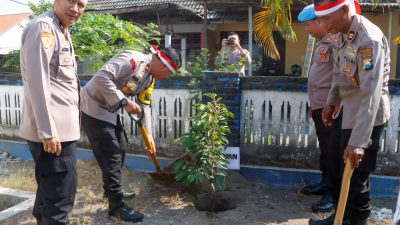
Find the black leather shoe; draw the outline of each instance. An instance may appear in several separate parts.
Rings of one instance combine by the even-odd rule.
[[[368,223],[368,218],[361,219],[359,218],[350,218],[351,225],[367,225]]]
[[[319,183],[315,185],[309,185],[304,187],[301,191],[303,194],[308,195],[324,195],[326,192],[325,186],[326,187],[325,183],[319,182],[321,183]]]
[[[121,202],[119,206],[112,209],[113,208],[109,208],[108,215],[110,217],[115,217],[124,221],[135,223],[140,222],[144,219],[144,215],[141,213],[136,211],[125,204],[126,203]]]
[[[329,212],[333,210],[334,208],[333,199],[332,197],[328,195],[324,195],[320,200],[320,201],[314,203],[311,208],[313,212]]]
[[[135,192],[131,191],[121,190],[122,194],[122,197],[125,199],[133,199],[131,198],[135,197]]]
[[[335,214],[335,213],[330,216],[324,219],[318,220],[310,219],[309,221],[309,225],[332,225],[334,224]],[[343,221],[342,225],[350,225],[350,223],[347,217],[346,216],[343,220]]]

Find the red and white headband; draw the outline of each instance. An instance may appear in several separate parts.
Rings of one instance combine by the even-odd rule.
[[[177,71],[177,66],[164,54],[159,50],[158,49],[155,45],[152,45],[150,49],[152,53],[158,56],[161,61],[165,64],[170,71],[174,73],[175,72]]]
[[[353,15],[357,14],[361,14],[361,9],[358,0],[338,0],[336,1],[326,5],[320,6],[314,6],[315,15],[318,16],[323,16],[331,13],[336,11],[345,5],[348,5],[351,13]]]

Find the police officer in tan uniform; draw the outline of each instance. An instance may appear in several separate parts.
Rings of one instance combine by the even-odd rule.
[[[129,114],[143,113],[144,126],[150,135],[151,133],[151,95],[155,80],[160,79],[165,79],[180,67],[180,63],[179,56],[174,49],[170,48],[159,50],[153,45],[151,49],[153,54],[146,55],[136,51],[124,51],[116,55],[105,64],[82,89],[81,96],[82,125],[88,137],[97,161],[102,171],[105,195],[108,199],[109,203],[108,215],[116,217],[126,221],[135,222],[139,222],[143,220],[143,214],[134,210],[125,204],[122,200],[123,195],[121,189],[121,169],[127,145],[127,141],[124,136],[124,132],[119,113],[121,107]],[[137,96],[135,101],[130,100],[127,96]],[[150,139],[155,143],[151,135]],[[149,151],[155,151],[154,148]]]
[[[316,14],[322,27],[331,33],[338,33],[338,38],[334,40],[334,50],[337,57],[335,62],[333,83],[323,113],[323,120],[328,126],[331,122],[333,107],[341,100],[343,108],[343,115],[341,139],[341,149],[343,153],[343,163],[348,159],[355,170],[352,176],[346,211],[352,225],[362,225],[366,224],[371,211],[370,200],[369,173],[375,170],[377,154],[380,148],[380,140],[384,127],[390,116],[388,89],[390,66],[389,46],[386,38],[380,29],[363,16],[355,14],[352,9],[356,5],[354,1],[344,0],[314,0]]]
[[[305,194],[322,194],[323,196],[320,201],[313,204],[311,208],[315,212],[330,212],[333,208],[333,199],[332,197],[333,191],[338,188],[333,186],[334,181],[329,181],[336,176],[331,171],[337,169],[330,159],[330,151],[338,151],[339,147],[335,144],[338,141],[330,142],[330,138],[336,131],[332,129],[337,129],[337,126],[327,127],[323,124],[321,112],[325,105],[326,101],[332,82],[334,56],[332,52],[331,43],[333,37],[324,30],[320,26],[316,20],[316,16],[314,10],[314,4],[305,7],[300,13],[297,19],[305,25],[305,30],[311,35],[319,40],[316,44],[313,54],[312,61],[308,78],[308,93],[310,106],[308,115],[311,116],[314,122],[321,152],[320,157],[320,169],[322,173],[322,180],[319,184],[306,186],[301,190]]]
[[[76,141],[80,138],[79,119],[79,85],[76,73],[76,62],[68,26],[77,21],[83,13],[87,0],[55,0],[53,8],[37,17],[27,25],[23,32],[20,55],[21,63],[21,71],[24,87],[24,98],[20,128],[20,136],[27,141],[35,163],[35,174],[38,187],[33,212],[38,224],[69,224],[68,213],[72,210],[75,198],[77,181],[76,168]]]

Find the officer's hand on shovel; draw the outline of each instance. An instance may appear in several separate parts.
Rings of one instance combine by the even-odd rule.
[[[128,100],[128,104],[124,106],[124,110],[130,115],[131,114],[137,114],[142,113],[142,109],[141,108],[138,104],[133,101],[129,99]]]
[[[351,146],[348,145],[345,150],[343,156],[346,165],[343,174],[341,187],[339,201],[337,206],[335,218],[334,223],[334,225],[342,225],[343,218],[347,201],[348,194],[350,186],[351,177],[354,170],[354,169],[359,167],[360,162],[364,156],[364,149]]]
[[[345,150],[343,155],[343,159],[346,164],[347,159],[348,160],[352,162],[351,163],[353,169],[358,168],[360,163],[362,160],[364,156],[364,149],[355,147],[348,145]]]

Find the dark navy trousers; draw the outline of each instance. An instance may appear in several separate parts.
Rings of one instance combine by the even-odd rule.
[[[36,197],[33,210],[33,214],[37,221],[37,225],[60,225],[69,224],[69,220],[68,215],[72,210],[75,198],[77,186],[76,153],[76,142],[61,142],[62,150],[59,156],[45,152],[43,148],[43,143],[28,141],[29,149],[33,157],[35,164],[35,175],[38,187],[37,186]]]

